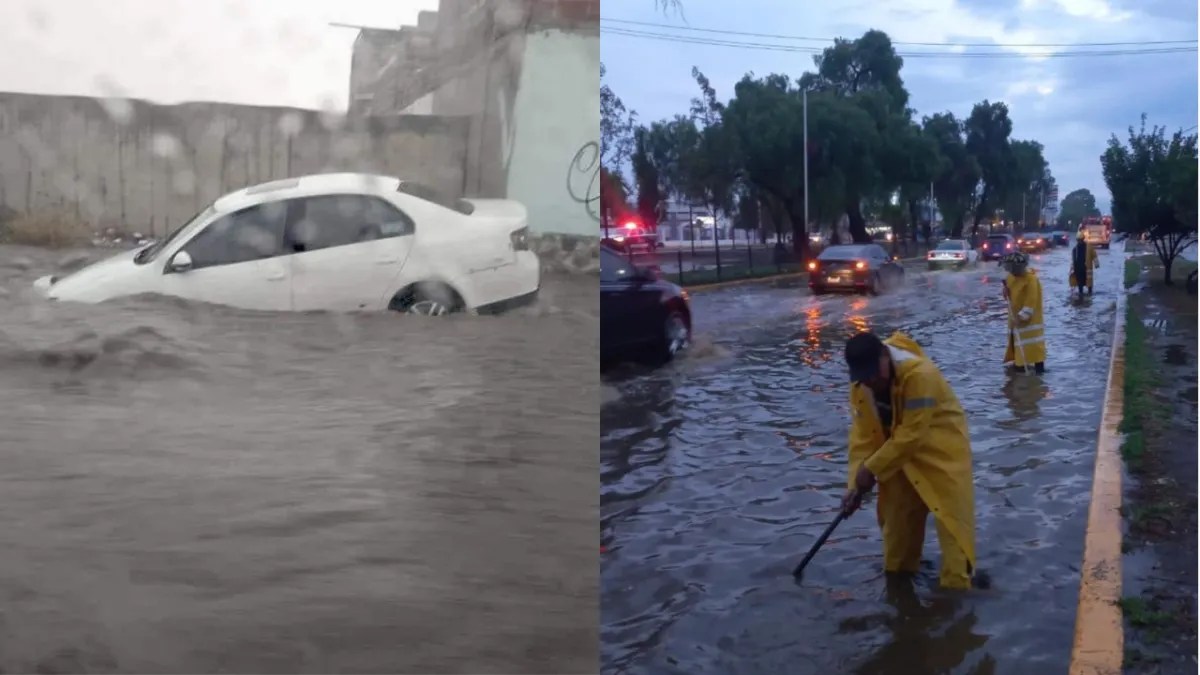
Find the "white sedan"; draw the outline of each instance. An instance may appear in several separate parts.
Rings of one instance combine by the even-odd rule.
[[[220,198],[163,239],[64,276],[39,278],[34,285],[51,299],[92,303],[139,294],[158,294],[254,310],[277,311],[349,311],[390,309],[414,314],[439,315],[454,311],[493,312],[535,300],[540,284],[540,261],[529,248],[526,208],[512,200],[448,199],[419,184],[379,175],[340,173],[285,179],[242,189]]]
[[[941,242],[931,251],[927,255],[928,266],[931,271],[947,267],[961,268],[976,265],[979,261],[979,252],[971,247],[966,240],[948,239]]]

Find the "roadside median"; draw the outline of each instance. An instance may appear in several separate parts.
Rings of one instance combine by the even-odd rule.
[[[759,274],[746,274],[746,270],[739,270],[742,274],[738,276],[738,271],[726,270],[722,271],[722,277],[718,280],[715,270],[705,270],[697,272],[685,273],[681,286],[690,292],[700,292],[747,285],[766,285],[803,279],[807,273],[801,266],[793,263],[772,271],[764,270]],[[908,268],[924,262],[924,255],[898,259],[897,262]],[[678,274],[670,274],[664,273],[663,277],[679,283]]]

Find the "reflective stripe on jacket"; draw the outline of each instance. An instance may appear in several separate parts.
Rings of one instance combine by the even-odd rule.
[[[1018,367],[1044,362],[1047,355],[1044,332],[1042,286],[1034,270],[1028,268],[1024,274],[1019,276],[1009,274],[1004,282],[1009,292],[1008,340],[1004,358],[1005,363],[1011,362]],[[1014,345],[1014,337],[1018,340],[1018,344]]]

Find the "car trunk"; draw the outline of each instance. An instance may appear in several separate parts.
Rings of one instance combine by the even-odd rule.
[[[816,269],[812,271],[819,283],[834,286],[849,286],[866,284],[868,268],[859,269],[855,266],[861,261],[855,260],[818,260]]]

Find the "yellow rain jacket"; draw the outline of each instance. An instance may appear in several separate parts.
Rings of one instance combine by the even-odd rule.
[[[1047,354],[1044,335],[1042,285],[1034,269],[1027,269],[1024,275],[1018,276],[1009,274],[1004,282],[1009,306],[1007,346],[1004,357],[1004,363],[1012,363],[1019,368],[1044,362]],[[1019,346],[1014,344],[1014,333],[1019,342]]]
[[[1093,269],[1098,268],[1099,264],[1098,255],[1093,245],[1084,242],[1086,249],[1085,267],[1086,269],[1086,286],[1090,291],[1093,287]],[[1073,289],[1078,287],[1074,271],[1074,251],[1072,251],[1071,263],[1069,266],[1069,286]]]
[[[941,584],[946,588],[970,588],[970,574],[975,566],[975,517],[971,450],[965,415],[954,392],[917,343],[899,331],[886,340],[895,370],[891,401],[893,411],[891,429],[885,434],[871,388],[854,383],[850,392],[852,416],[849,443],[849,487],[853,490],[856,472],[864,464],[878,480],[877,518],[883,532],[885,569],[892,572],[916,572],[919,567],[927,515],[933,513],[942,554]]]

